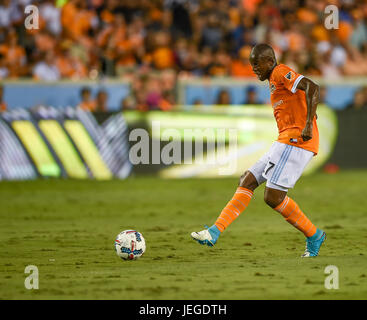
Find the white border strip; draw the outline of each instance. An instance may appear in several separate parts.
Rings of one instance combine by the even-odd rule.
[[[296,88],[298,84],[304,76],[302,75],[300,75],[295,81],[291,90],[292,93],[295,93],[297,90],[297,88]]]

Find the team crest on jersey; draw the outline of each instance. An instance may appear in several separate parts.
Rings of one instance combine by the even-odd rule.
[[[292,80],[294,76],[294,73],[291,71],[287,73],[284,77],[289,80]]]
[[[283,100],[282,99],[274,103],[273,108],[274,109],[283,103]]]
[[[270,86],[270,91],[272,95],[273,93],[276,89],[276,86],[272,83]]]

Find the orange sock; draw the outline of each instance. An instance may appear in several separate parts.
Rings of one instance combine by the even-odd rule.
[[[294,202],[290,197],[286,196],[282,203],[277,206],[277,207],[273,209],[282,214],[286,221],[293,225],[299,230],[304,233],[305,237],[312,237],[316,232],[316,228],[307,217],[300,209],[296,202]]]
[[[242,187],[238,187],[233,197],[222,211],[215,223],[215,224],[222,233],[242,212],[243,212],[248,205],[253,195],[253,191]]]

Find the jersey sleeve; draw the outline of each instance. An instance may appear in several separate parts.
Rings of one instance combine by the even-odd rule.
[[[304,76],[300,74],[299,74],[290,68],[286,66],[280,66],[276,69],[275,80],[276,82],[280,84],[285,88],[293,93],[297,92],[297,86],[300,81]]]

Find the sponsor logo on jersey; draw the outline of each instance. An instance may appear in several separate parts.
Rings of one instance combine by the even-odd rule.
[[[276,86],[272,83],[270,86],[270,91],[272,95],[273,93],[276,89]]]
[[[292,80],[294,76],[294,73],[291,71],[287,73],[284,77],[289,80]]]
[[[278,101],[274,103],[273,107],[272,105],[273,109],[274,109],[278,106],[282,104],[283,102],[282,98],[281,100]]]

